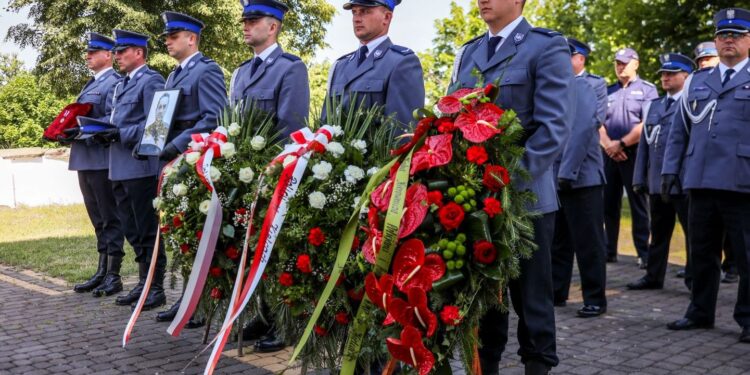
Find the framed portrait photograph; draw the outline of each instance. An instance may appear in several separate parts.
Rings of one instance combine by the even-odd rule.
[[[158,156],[162,150],[166,143],[166,139],[173,121],[174,115],[179,103],[181,91],[180,89],[175,89],[171,90],[159,90],[155,92],[150,108],[146,123],[141,140],[138,147],[138,154],[145,156]]]

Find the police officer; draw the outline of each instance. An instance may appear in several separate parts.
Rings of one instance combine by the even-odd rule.
[[[606,83],[603,78],[586,72],[585,65],[590,49],[586,44],[572,38],[568,38],[575,81],[576,98],[575,117],[570,138],[555,164],[561,208],[556,217],[554,244],[552,248],[552,270],[555,306],[565,306],[569,291],[573,267],[574,253],[579,266],[584,305],[576,314],[580,317],[596,317],[606,312],[607,303],[605,293],[606,274],[602,195],[605,181],[602,155],[599,145],[599,129],[603,123],[606,112]]]
[[[362,103],[366,108],[377,105],[384,106],[384,115],[393,117],[396,122],[392,133],[403,133],[411,122],[414,109],[421,108],[425,105],[425,95],[423,74],[419,59],[413,51],[407,48],[393,44],[387,34],[393,18],[393,10],[402,0],[352,0],[344,4],[344,10],[351,10],[354,32],[360,43],[359,48],[355,51],[339,58],[330,69],[327,94],[328,100],[334,99],[344,108]],[[326,105],[324,105],[322,118],[326,118]],[[357,103],[349,103],[355,95]]]
[[[103,146],[89,141],[73,141],[70,154],[69,169],[78,171],[78,178],[86,209],[91,222],[94,227],[97,240],[97,250],[99,255],[97,272],[87,281],[74,286],[74,291],[80,293],[96,290],[95,296],[102,294],[110,295],[122,291],[122,285],[119,274],[119,270],[123,255],[123,235],[120,222],[116,214],[116,204],[112,189],[112,183],[108,180],[109,168],[109,151]],[[112,56],[113,40],[101,34],[91,32],[89,36],[86,57],[87,66],[94,74],[77,97],[77,103],[88,103],[93,106],[87,116],[99,120],[108,121],[111,110],[111,102],[114,86],[121,77],[112,67]],[[78,135],[78,127],[65,132],[70,136]],[[104,293],[99,293],[99,286]],[[108,274],[108,269],[113,271]]]
[[[527,134],[522,143],[527,148],[521,163],[531,175],[531,182],[519,182],[518,189],[531,189],[539,200],[529,209],[541,215],[534,220],[536,250],[530,259],[520,260],[520,277],[509,282],[510,294],[514,309],[519,317],[518,336],[520,343],[519,353],[528,374],[545,374],[559,362],[556,351],[554,310],[550,252],[554,229],[554,213],[558,208],[553,163],[565,145],[571,129],[575,95],[569,47],[560,33],[531,26],[522,15],[524,0],[478,0],[481,16],[490,30],[465,44],[457,54],[450,91],[477,86],[478,79],[473,72],[478,70],[485,82],[497,82],[500,91],[497,103],[503,108],[515,110]],[[483,374],[498,374],[499,362],[508,337],[508,315],[498,310],[492,310],[480,320],[479,336],[482,344],[479,352]]]
[[[695,63],[699,69],[710,67],[715,67],[719,62],[718,52],[716,48],[715,43],[711,41],[701,42],[694,50],[695,59]]]
[[[116,126],[95,136],[100,142],[109,144],[110,179],[113,183],[114,193],[117,204],[117,213],[123,225],[123,229],[126,237],[134,249],[139,272],[139,282],[128,294],[119,296],[115,302],[119,305],[130,305],[137,302],[144,287],[154,246],[158,233],[158,219],[152,203],[157,194],[157,175],[159,171],[159,160],[155,157],[148,157],[143,160],[134,159],[134,151],[141,139],[150,107],[155,91],[164,88],[164,78],[146,65],[148,50],[148,36],[131,31],[121,30],[113,30],[115,38],[115,58],[124,76],[114,89],[113,108],[109,121]],[[166,257],[163,246],[158,249],[157,268],[143,310],[148,310],[165,304],[163,285]]]
[[[641,79],[637,74],[639,63],[639,56],[632,48],[625,48],[618,51],[615,56],[615,66],[618,82],[608,87],[608,107],[605,126],[600,129],[601,144],[605,154],[604,170],[607,182],[604,191],[604,207],[608,262],[616,262],[623,190],[623,186],[627,193],[632,219],[632,233],[640,267],[645,270],[647,260],[648,232],[648,217],[646,195],[635,193],[632,189],[633,170],[642,129],[642,109],[645,104],[658,97],[657,91],[654,85]]]
[[[285,4],[274,0],[242,0],[243,10],[242,22],[245,42],[253,49],[254,57],[242,63],[233,73],[230,85],[230,97],[232,104],[244,100],[245,104],[252,102],[260,109],[274,116],[277,129],[285,139],[294,131],[304,127],[309,114],[310,93],[307,69],[303,61],[297,56],[284,52],[277,42],[282,28],[282,23],[288,8]]]
[[[719,282],[722,239],[725,231],[731,240],[738,267],[740,281],[733,319],[742,327],[740,342],[750,343],[750,281],[748,271],[750,252],[750,159],[750,86],[750,65],[747,60],[750,49],[750,11],[739,8],[722,9],[713,17],[716,30],[715,42],[719,53],[720,62],[717,67],[698,71],[689,79],[670,132],[662,171],[661,194],[667,198],[674,187],[687,189],[690,202],[688,217],[691,230],[689,237],[693,278],[691,302],[683,318],[669,324],[668,329],[681,330],[713,327]],[[679,174],[682,170],[685,175],[680,179]]]
[[[163,34],[168,53],[179,63],[167,78],[164,89],[181,89],[181,99],[175,111],[174,120],[166,138],[166,143],[159,157],[164,162],[170,161],[186,150],[191,140],[191,134],[213,131],[217,126],[217,118],[227,104],[226,89],[223,72],[217,63],[199,52],[200,34],[205,25],[200,20],[184,14],[173,12],[164,12],[161,16],[166,25]],[[180,299],[171,308],[156,315],[156,320],[162,322],[172,320],[179,309]],[[185,328],[197,328],[205,323],[201,320],[191,318]],[[156,273],[163,276],[165,269],[158,269]]]
[[[688,235],[688,198],[675,189],[670,192],[669,202],[661,199],[660,192],[661,171],[667,139],[677,107],[677,102],[683,94],[683,87],[686,79],[693,70],[693,61],[688,57],[674,52],[660,57],[661,63],[660,71],[662,88],[667,94],[647,104],[644,111],[644,128],[638,148],[633,180],[633,189],[637,194],[649,194],[651,239],[648,249],[649,258],[646,275],[634,282],[627,284],[627,288],[632,290],[659,289],[663,287],[668,260],[670,242],[675,224],[675,214],[679,220],[685,234],[688,254],[687,269],[690,270],[690,261]],[[686,283],[690,289],[690,272],[687,272]]]

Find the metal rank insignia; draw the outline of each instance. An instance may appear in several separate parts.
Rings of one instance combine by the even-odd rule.
[[[514,41],[517,43],[521,42],[524,38],[524,34],[520,33],[516,33],[514,36]]]
[[[378,49],[379,50],[376,50],[374,54],[376,58],[379,58],[383,54],[382,50]]]
[[[727,12],[727,18],[731,20],[735,18],[735,10],[733,9],[728,9]]]

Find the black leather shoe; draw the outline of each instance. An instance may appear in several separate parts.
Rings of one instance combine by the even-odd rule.
[[[585,305],[585,306],[577,311],[577,316],[582,318],[586,318],[597,317],[605,313],[606,313],[606,306]]]
[[[525,363],[524,370],[524,375],[546,375],[550,373],[551,367],[543,362],[535,361],[530,361]]]
[[[739,277],[737,273],[733,272],[726,272],[723,277],[721,281],[721,283],[729,284],[733,283],[737,283],[739,281]]]
[[[260,315],[256,315],[256,316],[252,318],[242,330],[243,340],[248,341],[257,340],[267,335],[272,328],[265,322],[264,322]]]
[[[107,254],[99,253],[98,265],[97,269],[95,273],[90,279],[83,283],[74,286],[74,291],[77,293],[82,293],[89,292],[93,290],[101,284],[104,280],[107,273]]]
[[[254,348],[256,352],[265,353],[276,352],[281,350],[285,348],[285,342],[277,337],[274,331],[270,331],[269,334],[262,338],[254,344]]]
[[[186,329],[194,329],[199,328],[205,326],[206,322],[205,319],[196,319],[195,317],[191,317],[190,319],[185,326]]]
[[[686,276],[686,270],[684,269],[682,269],[678,271],[675,276],[678,278],[685,278]]]
[[[643,277],[638,280],[634,282],[626,284],[627,289],[632,290],[649,290],[662,289],[663,287],[662,285],[658,285],[657,283],[649,281],[646,277]]]
[[[163,283],[166,269],[156,268],[148,293],[142,308],[143,311],[148,311],[166,304],[166,296],[164,292]],[[133,303],[132,307],[134,310],[135,306]]]
[[[614,255],[607,255],[606,262],[609,263],[617,263],[618,261],[617,255],[616,254]]]
[[[139,281],[137,285],[124,296],[118,296],[115,301],[116,304],[122,306],[127,306],[137,302],[140,297],[142,291],[145,284],[146,278],[148,273],[149,263],[138,263],[139,269]]]
[[[750,343],[750,326],[745,326],[742,331],[739,338],[739,341],[743,343]]]
[[[666,325],[669,330],[683,330],[704,329],[710,329],[715,326],[711,323],[703,323],[694,321],[688,318],[683,318],[670,323]]]
[[[119,275],[122,261],[122,257],[114,256],[107,256],[107,273],[102,283],[92,291],[93,296],[96,297],[109,296],[120,292],[123,290],[123,286],[120,274]]]
[[[181,301],[180,297],[168,310],[162,311],[156,314],[155,319],[158,322],[171,322],[174,318],[179,309]]]

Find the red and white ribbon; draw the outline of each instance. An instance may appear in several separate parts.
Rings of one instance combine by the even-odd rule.
[[[219,332],[209,345],[214,345],[213,349],[206,368],[203,374],[212,374],[223,350],[234,322],[249,302],[261,279],[266,266],[270,258],[277,237],[282,228],[288,209],[288,203],[295,195],[304,175],[310,156],[320,146],[325,147],[332,138],[334,132],[332,127],[327,125],[320,128],[314,134],[308,127],[295,132],[291,136],[293,143],[287,145],[283,151],[270,164],[281,163],[290,156],[294,159],[286,163],[269,205],[259,237],[251,267],[245,281],[239,280],[242,273],[238,275],[224,322]],[[243,251],[243,261],[246,256],[246,247]]]

